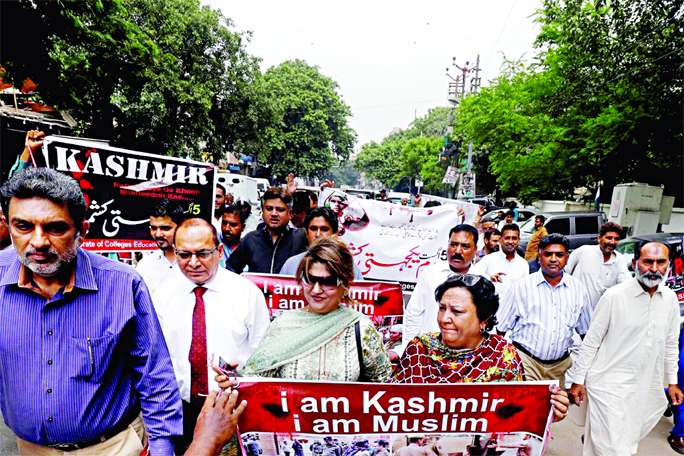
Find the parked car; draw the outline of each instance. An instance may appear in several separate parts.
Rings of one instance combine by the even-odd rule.
[[[666,283],[667,286],[675,291],[680,304],[680,314],[684,316],[684,233],[656,233],[633,236],[623,239],[619,244],[617,250],[624,255],[624,259],[628,265],[628,269],[633,273],[632,261],[637,245],[642,241],[657,241],[666,243],[670,246],[671,256],[671,264]]]
[[[518,220],[515,222],[520,225],[534,217],[535,212],[525,209],[518,209]],[[504,207],[485,213],[482,218],[482,222],[486,221],[490,221],[494,220],[497,216],[499,211],[501,211],[505,214],[510,208]]]
[[[546,216],[545,226],[549,234],[554,233],[563,234],[569,240],[570,246],[570,251],[574,250],[583,245],[597,243],[600,227],[605,221],[603,212],[543,212],[537,214]],[[530,219],[521,225],[521,236],[520,247],[524,250],[529,242],[534,231],[534,218]]]

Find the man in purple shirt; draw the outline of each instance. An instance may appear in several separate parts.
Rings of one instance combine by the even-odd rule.
[[[46,168],[33,168],[18,173],[0,189],[2,206],[15,250],[0,252],[0,352],[3,360],[0,370],[0,405],[4,419],[18,438],[17,443],[21,454],[58,454],[83,448],[79,454],[116,454],[138,456],[148,438],[152,455],[173,455],[173,438],[182,434],[181,402],[169,354],[145,283],[132,268],[79,248],[89,225],[85,219],[86,203],[78,184],[70,177]]]

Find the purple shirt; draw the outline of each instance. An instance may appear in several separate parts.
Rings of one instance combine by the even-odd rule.
[[[63,288],[49,301],[32,291],[17,286],[21,265],[15,251],[0,251],[0,356],[0,406],[7,425],[22,439],[41,445],[60,443],[84,443],[96,440],[123,419],[128,419],[141,409],[150,439],[150,449],[154,455],[173,455],[172,437],[182,435],[182,407],[170,357],[146,286],[138,273],[131,267],[79,248],[73,290],[65,293]]]

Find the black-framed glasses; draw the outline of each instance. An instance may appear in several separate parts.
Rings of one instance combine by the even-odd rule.
[[[311,275],[312,274],[305,273],[302,277],[302,283],[309,288],[313,288],[317,283],[323,290],[331,290],[336,288],[340,286],[341,280],[337,277],[333,275],[324,277]]]
[[[182,251],[178,250],[174,250],[177,257],[182,260],[190,260],[194,254],[199,260],[205,260],[209,259],[212,255],[218,248],[218,245],[212,249],[194,252]]]

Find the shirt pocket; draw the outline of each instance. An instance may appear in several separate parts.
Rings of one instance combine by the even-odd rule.
[[[72,342],[74,349],[72,363],[74,373],[72,378],[85,380],[96,383],[100,383],[109,365],[116,339],[116,335],[109,335],[97,338],[72,338]]]

